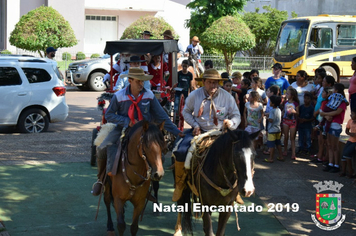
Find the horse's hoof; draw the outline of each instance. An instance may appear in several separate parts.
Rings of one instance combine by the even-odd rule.
[[[176,230],[173,236],[182,236],[182,234],[181,230]]]
[[[115,236],[115,231],[107,231],[107,236]]]

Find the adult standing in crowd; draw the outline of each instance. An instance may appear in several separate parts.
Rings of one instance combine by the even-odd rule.
[[[279,87],[282,95],[285,95],[287,89],[290,85],[288,81],[288,80],[281,76],[283,66],[279,63],[275,63],[272,68],[273,68],[273,73],[274,75],[268,78],[265,83],[265,88],[266,90],[271,86],[275,84]]]
[[[349,91],[348,89],[349,94],[349,98],[351,110],[356,110],[356,58],[355,56],[352,60],[351,67],[353,71],[354,69],[354,73],[350,80]]]
[[[335,83],[335,79],[331,76],[326,76],[323,80],[322,84],[322,88],[317,100],[314,110],[314,117],[316,117],[318,121],[322,120],[318,117],[320,111],[321,105],[324,99],[323,100],[322,95],[324,88],[329,88],[333,87]],[[327,150],[325,156],[323,156],[324,148],[324,143],[325,141],[321,131],[320,133],[319,131],[318,140],[318,152],[316,158],[312,160],[312,162],[319,163],[324,162],[322,161],[327,161],[328,154],[329,154]],[[315,157],[315,156],[316,155],[312,156]]]
[[[304,96],[305,92],[310,92],[314,89],[314,85],[309,83],[307,79],[308,77],[307,73],[303,70],[301,70],[297,72],[296,78],[296,82],[294,82],[290,85],[294,88],[295,88],[298,94],[299,102],[300,105],[304,105]]]

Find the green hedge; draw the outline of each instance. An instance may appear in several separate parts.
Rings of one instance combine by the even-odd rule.
[[[0,52],[2,53],[0,54],[13,54],[8,50],[4,50]]]
[[[71,60],[71,54],[67,52],[64,52],[62,55],[62,59],[63,61],[67,61]]]
[[[84,60],[86,57],[84,53],[82,52],[78,52],[76,55],[76,60]]]
[[[97,58],[101,57],[99,56],[101,55],[97,53],[93,53],[95,54],[92,54],[90,58],[92,59]]]

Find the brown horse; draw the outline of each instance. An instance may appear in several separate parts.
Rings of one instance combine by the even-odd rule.
[[[199,196],[198,204],[202,206],[232,206],[238,193],[248,197],[254,192],[253,175],[254,152],[253,148],[252,141],[258,136],[259,132],[249,135],[246,131],[240,130],[227,131],[229,132],[220,136],[212,145],[204,160],[200,164],[197,171],[194,171],[193,179]],[[192,232],[191,221],[191,210],[188,206],[189,213],[179,213],[175,229],[175,235],[181,235],[182,226],[181,222],[183,219],[183,230],[186,232]],[[219,212],[218,228],[215,236],[224,236],[226,224],[232,212],[231,211]],[[210,236],[214,235],[211,220],[211,212],[202,213],[204,234]],[[181,199],[178,201],[178,205],[182,205],[187,202],[190,207],[190,189],[186,188],[183,192]]]
[[[134,125],[129,132],[127,155],[123,154],[120,161],[117,174],[110,177],[105,186],[104,200],[107,210],[108,221],[107,226],[108,235],[115,235],[110,210],[110,205],[113,200],[117,217],[117,223],[119,235],[123,235],[126,227],[124,216],[124,206],[126,201],[130,201],[134,205],[133,218],[131,226],[131,235],[136,235],[138,230],[138,222],[140,214],[143,212],[151,180],[159,181],[163,177],[164,173],[162,162],[162,152],[167,148],[162,133],[164,122],[158,126],[149,123],[145,121],[141,121]]]

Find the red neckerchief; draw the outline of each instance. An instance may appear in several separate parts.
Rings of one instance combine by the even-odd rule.
[[[128,115],[132,123],[135,124],[134,112],[136,108],[139,122],[140,121],[143,120],[143,117],[140,109],[138,105],[139,102],[141,101],[144,94],[143,92],[136,100],[135,102],[130,94],[128,96],[132,103],[129,108],[128,113]]]

